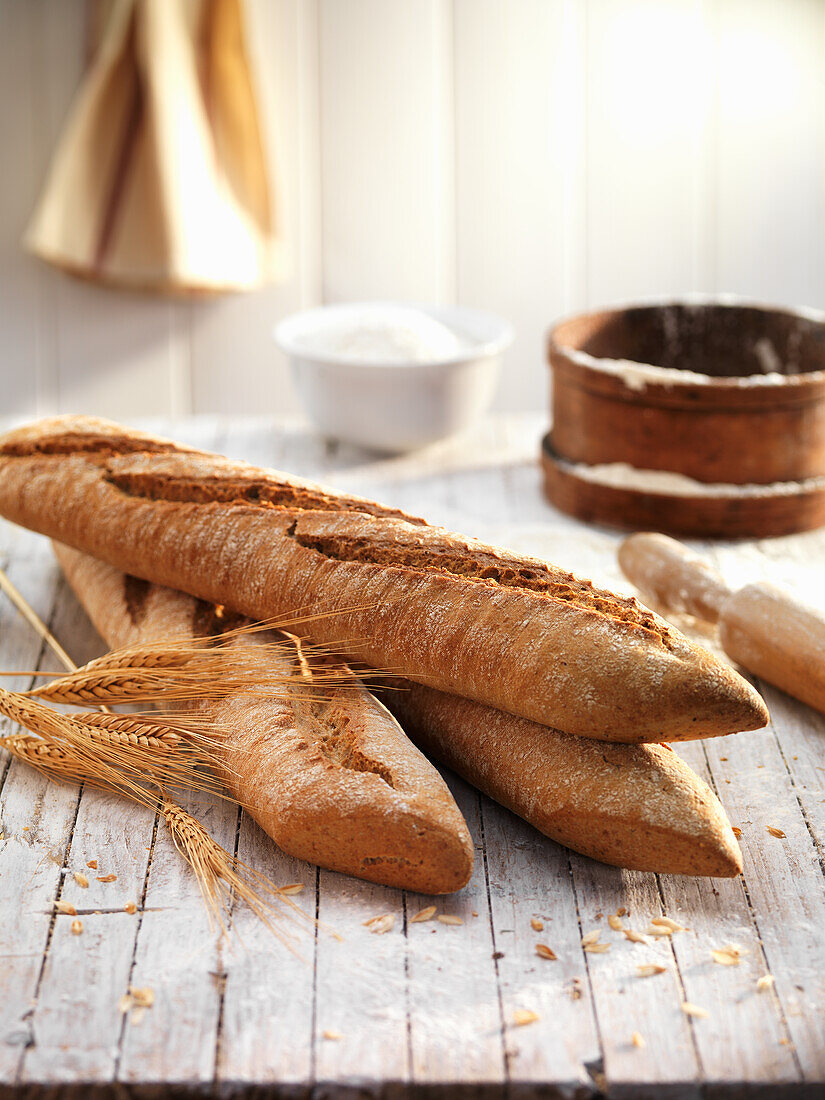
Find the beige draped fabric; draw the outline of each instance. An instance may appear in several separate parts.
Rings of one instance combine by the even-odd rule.
[[[95,280],[161,292],[192,293],[249,289],[275,277],[279,262],[267,168],[244,34],[242,0],[115,0],[109,3],[97,46],[59,142],[46,185],[25,236],[26,247],[45,260],[75,274]]]

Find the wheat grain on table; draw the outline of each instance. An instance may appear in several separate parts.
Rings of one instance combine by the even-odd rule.
[[[762,684],[773,715],[768,730],[680,746],[679,752],[715,787],[741,835],[746,870],[740,879],[717,881],[621,872],[567,852],[453,776],[447,776],[475,839],[476,869],[469,887],[454,897],[428,898],[360,882],[287,858],[242,814],[224,805],[197,806],[222,844],[277,881],[303,884],[293,899],[312,917],[292,954],[243,908],[228,942],[209,926],[193,880],[151,812],[89,789],[52,786],[27,767],[0,756],[0,1100],[118,1096],[388,1096],[757,1098],[825,1096],[825,718]],[[615,563],[617,535],[564,518],[542,499],[535,459],[544,422],[538,416],[491,419],[468,437],[408,457],[382,458],[325,442],[297,423],[196,419],[143,425],[206,448],[281,468],[401,507],[461,531],[544,557],[608,586],[629,590]],[[44,539],[5,524],[0,527],[0,563],[76,661],[86,660],[104,648],[63,583]],[[778,580],[825,607],[825,532],[778,540],[703,547],[737,583],[760,576]],[[0,602],[0,668],[55,668],[54,659],[4,598]],[[123,1014],[118,1007],[128,988],[152,989],[155,1002],[141,1013]],[[683,930],[634,942],[613,924],[643,932],[665,915]],[[70,916],[54,913],[58,899],[77,907],[84,931],[73,935]],[[385,913],[393,916],[390,930],[378,935],[363,922]],[[711,954],[734,944],[738,953],[733,965],[720,965]],[[581,941],[597,931],[606,951],[585,951]],[[73,877],[92,861],[87,890]],[[424,921],[412,919],[432,905],[437,915]]]

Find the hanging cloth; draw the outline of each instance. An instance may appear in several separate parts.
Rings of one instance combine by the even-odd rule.
[[[113,0],[108,9],[97,46],[58,145],[47,182],[25,236],[25,246],[37,256],[69,272],[92,280],[165,293],[205,293],[249,289],[271,280],[279,271],[279,250],[274,230],[268,174],[244,33],[242,0]]]

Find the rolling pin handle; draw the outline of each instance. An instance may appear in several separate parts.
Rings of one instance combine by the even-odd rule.
[[[619,563],[624,573],[642,593],[659,606],[672,611],[684,612],[710,622],[718,622],[722,605],[731,594],[721,575],[696,554],[675,540],[661,534],[644,532],[633,535],[624,540],[618,551]]]
[[[720,619],[720,640],[725,651],[732,659],[763,679],[825,714],[825,615],[795,600],[789,593],[767,582],[748,585],[734,593],[724,605]]]

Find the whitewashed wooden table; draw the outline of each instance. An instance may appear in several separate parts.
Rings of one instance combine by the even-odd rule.
[[[223,845],[279,881],[307,884],[297,899],[323,927],[305,935],[297,958],[241,909],[229,944],[209,929],[195,883],[151,813],[91,790],[50,785],[24,766],[0,760],[0,1099],[49,1096],[485,1096],[814,1097],[825,1093],[825,718],[762,684],[774,718],[768,730],[685,746],[679,750],[715,787],[742,836],[746,874],[735,880],[695,880],[614,870],[564,850],[457,779],[449,779],[476,842],[476,868],[468,889],[444,900],[408,895],[317,869],[285,857],[245,816],[220,805],[199,807]],[[410,458],[383,460],[324,442],[298,426],[196,419],[150,426],[187,442],[320,479],[407,509],[462,531],[540,555],[603,583],[627,589],[615,565],[616,535],[567,520],[543,501],[535,459],[542,422],[534,417],[491,420],[472,437]],[[78,662],[103,649],[58,573],[45,540],[4,524],[0,530],[0,561]],[[762,574],[793,586],[805,585],[824,604],[825,534],[709,548],[725,571],[742,581]],[[0,666],[9,670],[53,666],[53,659],[5,601],[0,606]],[[670,939],[635,945],[609,929],[606,917],[622,905],[636,929],[663,912],[689,928]],[[156,1001],[137,1026],[119,1013],[118,1002],[129,986],[152,987]],[[409,923],[409,917],[431,902],[465,924]],[[748,949],[738,967],[716,965],[710,951],[733,941]],[[71,918],[52,915],[58,897],[77,906],[85,927],[82,936],[71,935]],[[583,954],[580,936],[596,927],[611,946],[606,954]],[[373,936],[362,922],[385,911],[397,915],[392,932]],[[91,859],[99,862],[86,891],[72,879]],[[651,961],[667,968],[654,978],[637,978],[637,965]],[[512,1025],[516,1009],[533,1010],[540,1018],[527,1026]],[[685,1000],[707,1009],[708,1018],[688,1018],[680,1009]],[[540,939],[559,955],[553,963],[534,954]],[[757,978],[772,973],[775,988],[757,991]],[[99,884],[94,875],[110,873],[118,880]]]

